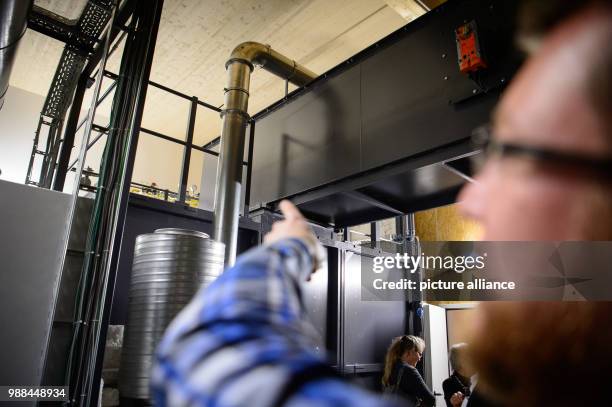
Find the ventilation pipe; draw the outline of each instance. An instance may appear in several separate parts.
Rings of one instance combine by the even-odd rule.
[[[223,122],[214,209],[214,239],[225,244],[225,264],[229,266],[233,265],[236,256],[239,213],[240,209],[242,174],[246,126],[250,120],[247,112],[249,93],[250,75],[256,65],[298,86],[302,86],[315,79],[317,75],[294,61],[272,50],[270,46],[254,42],[246,42],[236,46],[226,64],[226,69],[228,73],[228,82],[225,92],[225,108],[222,113]]]
[[[11,70],[14,62],[18,42],[21,39],[27,28],[27,17],[32,5],[33,0],[2,0],[0,3],[0,110],[2,108],[5,96],[8,89]]]

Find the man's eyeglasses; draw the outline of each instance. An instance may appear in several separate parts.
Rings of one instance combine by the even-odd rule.
[[[596,158],[585,155],[562,152],[550,149],[511,143],[502,142],[495,140],[492,136],[492,129],[491,125],[485,125],[474,130],[472,134],[472,142],[476,150],[481,150],[483,154],[474,155],[471,160],[472,170],[474,174],[478,173],[482,168],[488,158],[492,156],[507,157],[523,157],[551,164],[572,167],[579,170],[585,170],[608,177],[612,174],[612,158]]]

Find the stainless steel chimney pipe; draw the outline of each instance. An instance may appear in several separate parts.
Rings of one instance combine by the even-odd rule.
[[[32,6],[33,0],[1,0],[0,3],[0,109],[2,109],[6,92],[7,92],[9,84],[9,80],[16,53],[17,45],[25,32],[27,27],[27,16]]]
[[[228,73],[228,82],[225,91],[225,107],[222,113],[223,121],[214,208],[214,239],[225,244],[225,266],[231,266],[235,261],[237,245],[238,222],[239,218],[242,182],[242,165],[244,153],[245,133],[249,118],[247,111],[249,94],[250,75],[256,65],[298,86],[302,86],[315,79],[317,75],[294,61],[276,52],[269,46],[254,42],[246,42],[236,46],[226,64],[226,69]]]

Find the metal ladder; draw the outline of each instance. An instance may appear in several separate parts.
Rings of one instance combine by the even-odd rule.
[[[30,158],[25,184],[37,186],[45,188],[50,188],[57,157],[62,140],[60,137],[62,128],[63,121],[55,118],[49,118],[41,114],[33,142],[33,146]],[[37,155],[42,157],[42,162],[40,174],[37,181],[33,180],[32,175]],[[41,141],[41,133],[43,130],[43,126],[48,128],[46,140],[46,145],[44,150],[39,149],[39,145]]]

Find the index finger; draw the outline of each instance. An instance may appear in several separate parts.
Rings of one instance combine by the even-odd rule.
[[[303,217],[301,213],[294,204],[293,204],[288,200],[284,200],[280,202],[279,206],[282,213],[284,217],[288,220],[294,220],[303,219]]]

